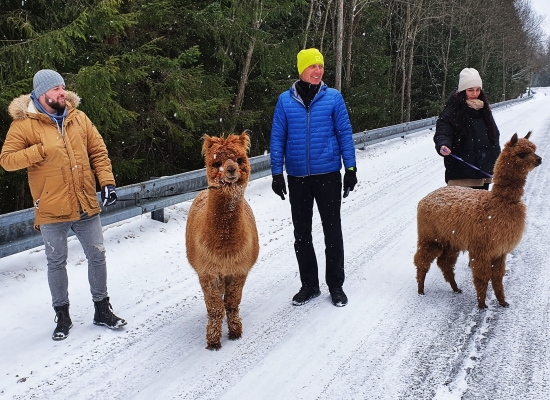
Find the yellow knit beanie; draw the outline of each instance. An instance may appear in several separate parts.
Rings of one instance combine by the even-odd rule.
[[[315,64],[320,64],[324,66],[324,60],[323,56],[318,49],[314,48],[305,49],[300,51],[297,56],[297,65],[300,76],[304,70],[308,67]]]

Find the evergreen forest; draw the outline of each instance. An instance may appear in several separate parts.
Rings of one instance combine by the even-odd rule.
[[[201,147],[203,134],[216,135],[250,131],[252,142],[251,157],[268,151],[272,116],[278,96],[297,80],[296,55],[302,48],[317,47],[325,56],[324,82],[342,92],[348,108],[354,132],[435,116],[441,112],[448,96],[457,85],[459,72],[467,66],[478,69],[483,80],[483,89],[492,103],[522,96],[534,85],[550,85],[550,45],[541,28],[544,19],[532,11],[529,0],[111,0],[0,0],[0,146],[12,122],[7,110],[13,98],[32,92],[32,78],[39,69],[55,69],[64,77],[68,90],[76,92],[82,99],[79,108],[87,114],[103,136],[109,152],[118,186],[202,168]],[[25,170],[9,173],[0,168],[0,214],[32,207]]]

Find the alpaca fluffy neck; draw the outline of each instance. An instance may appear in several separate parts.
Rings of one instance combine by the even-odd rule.
[[[209,189],[206,208],[208,217],[206,223],[214,228],[219,234],[221,239],[228,239],[230,235],[234,235],[241,225],[239,222],[243,215],[244,209],[244,189],[247,185],[239,186],[235,186],[229,187],[222,187]]]
[[[526,176],[502,176],[495,174],[494,179],[494,184],[492,190],[491,190],[494,197],[506,202],[514,203],[517,202],[521,202],[524,192],[524,186],[526,182]]]

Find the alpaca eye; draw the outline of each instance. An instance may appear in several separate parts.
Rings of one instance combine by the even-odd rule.
[[[522,159],[523,159],[530,153],[520,153],[516,155],[521,158]]]
[[[244,159],[243,158],[239,158],[238,157],[237,162],[239,165],[243,163],[244,161]]]
[[[218,162],[213,163],[212,166],[212,167],[216,168],[220,168],[222,164],[222,163],[218,161]]]

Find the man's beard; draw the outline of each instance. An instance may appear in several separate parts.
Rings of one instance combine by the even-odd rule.
[[[54,101],[53,99],[49,98],[46,95],[46,100],[48,105],[52,108],[59,112],[64,111],[66,106],[64,99],[63,100],[63,104],[62,104],[58,101]]]

